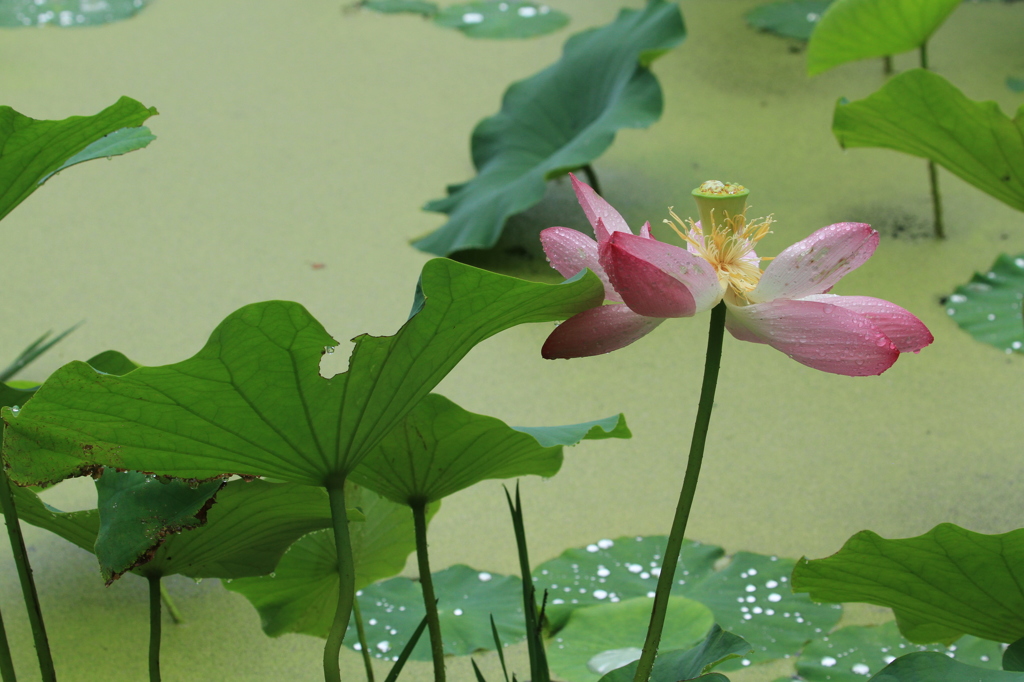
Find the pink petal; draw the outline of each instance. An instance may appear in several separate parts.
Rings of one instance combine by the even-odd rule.
[[[542,356],[547,359],[571,358],[592,356],[614,351],[630,344],[647,334],[664,321],[664,319],[640,316],[622,304],[613,304],[589,309],[570,318],[558,326],[547,339],[542,348]]]
[[[851,376],[879,375],[895,362],[900,353],[895,343],[866,316],[840,306],[807,300],[778,299],[774,301],[746,306],[728,306],[727,326],[732,334],[742,340],[756,340],[769,345],[801,363],[822,371]]]
[[[820,229],[805,239],[787,248],[768,265],[757,286],[748,296],[751,302],[760,303],[782,298],[802,298],[809,295],[825,293],[846,274],[863,264],[873,253],[879,242],[879,234],[866,224],[856,223],[839,223]]]
[[[896,304],[877,298],[858,296],[841,296],[829,294],[806,296],[802,300],[809,300],[838,306],[862,315],[868,319],[892,341],[900,352],[918,352],[933,342],[933,336],[924,324],[914,315]]]
[[[564,227],[551,227],[540,232],[540,238],[549,263],[563,276],[567,278],[572,277],[584,269],[590,269],[601,279],[605,286],[605,298],[618,302],[622,300],[611,285],[604,269],[599,262],[597,242],[579,231]]]
[[[679,247],[626,233],[616,232],[611,235],[610,240],[599,245],[599,258],[612,283],[624,302],[637,313],[651,317],[687,317],[711,308],[721,299],[723,292],[716,273],[709,263]]]
[[[597,221],[602,219],[607,230],[611,232],[621,231],[632,234],[626,222],[617,211],[588,185],[580,181],[574,174],[569,173],[578,200],[596,234],[598,230]]]
[[[648,239],[654,239],[651,235],[651,226],[649,221],[646,221],[643,226],[641,226],[639,233],[641,237]]]

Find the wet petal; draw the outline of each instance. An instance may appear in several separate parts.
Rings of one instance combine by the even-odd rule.
[[[851,376],[879,375],[895,362],[900,352],[894,342],[866,316],[843,307],[817,301],[779,299],[774,301],[746,306],[729,306],[727,324],[733,335],[742,340],[756,340],[769,345],[801,363],[822,371]]]
[[[933,342],[933,336],[924,324],[914,315],[896,304],[877,298],[858,296],[841,296],[830,294],[822,294],[804,297],[800,300],[810,300],[832,305],[836,305],[864,316],[893,341],[900,352],[918,352]]]
[[[626,222],[617,211],[588,185],[580,181],[574,174],[570,173],[570,177],[578,200],[596,234],[601,242],[601,236],[599,232],[597,223],[598,219],[602,219],[606,230],[610,232],[621,232],[632,233]]]
[[[563,276],[567,278],[572,277],[584,269],[590,269],[601,279],[605,286],[605,298],[618,302],[622,300],[612,287],[604,270],[599,261],[597,242],[579,231],[564,227],[551,227],[540,232],[540,238],[549,263]]]
[[[757,286],[748,296],[751,302],[760,303],[781,298],[802,298],[809,295],[825,293],[846,274],[863,264],[873,253],[879,242],[879,234],[867,224],[855,223],[839,223],[820,229],[805,239],[787,248],[768,265]]]
[[[638,315],[623,304],[613,304],[592,308],[576,315],[562,323],[551,333],[542,348],[542,356],[547,359],[584,357],[602,354],[625,347],[647,334],[664,321],[664,318],[654,318]]]
[[[641,227],[639,233],[641,237],[648,239],[654,239],[651,235],[651,226],[649,221],[646,221]]]
[[[624,302],[639,314],[652,317],[686,317],[710,309],[720,300],[723,292],[716,273],[709,263],[679,247],[621,232],[612,234],[609,240],[599,246],[599,258],[612,284]]]

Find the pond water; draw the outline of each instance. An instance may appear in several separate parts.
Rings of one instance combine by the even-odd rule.
[[[194,354],[220,319],[247,302],[278,298],[303,302],[337,339],[392,333],[405,320],[424,255],[407,244],[444,221],[418,207],[471,176],[468,135],[478,119],[496,112],[505,86],[555,61],[569,32],[609,22],[621,4],[610,0],[559,0],[556,7],[573,17],[568,30],[530,41],[475,41],[412,17],[343,12],[339,0],[288,2],[159,0],[130,21],[95,28],[4,30],[0,44],[0,101],[36,119],[95,113],[125,93],[162,112],[148,123],[158,138],[145,152],[81,166],[54,179],[3,221],[6,324],[0,330],[0,349],[10,357],[44,330],[85,324],[21,377],[41,380],[62,363],[115,347],[146,366],[170,363]],[[1003,253],[1024,252],[1024,216],[940,170],[949,240],[927,240],[930,206],[924,161],[881,150],[840,150],[829,129],[836,99],[864,97],[883,83],[880,62],[857,62],[808,80],[792,42],[748,30],[741,17],[759,0],[683,0],[689,38],[653,66],[665,92],[665,114],[649,131],[624,131],[595,165],[607,197],[633,225],[666,218],[669,204],[693,214],[688,192],[705,179],[734,180],[750,187],[753,215],[773,213],[778,223],[762,249],[770,255],[822,226],[839,221],[870,221],[884,236],[875,257],[836,286],[835,293],[880,296],[910,309],[931,328],[936,342],[917,356],[907,355],[882,377],[854,379],[815,372],[764,346],[727,339],[717,405],[689,536],[727,548],[791,557],[828,555],[865,527],[892,538],[919,534],[945,520],[988,534],[1019,528],[1024,359],[977,343],[948,319],[938,300]],[[534,564],[603,537],[665,533],[678,491],[699,386],[707,317],[669,322],[631,348],[599,358],[549,363],[538,354],[551,325],[520,326],[481,345],[437,389],[466,408],[517,424],[569,424],[625,411],[634,439],[590,443],[568,451],[562,473],[550,480],[523,480],[523,499]],[[26,531],[61,680],[144,679],[147,640],[145,582],[131,575],[104,589],[93,557],[31,526]],[[164,629],[164,679],[313,680],[320,678],[321,640],[299,636],[267,639],[249,603],[213,582],[167,581],[188,622]],[[1011,115],[1023,101],[1003,81],[1024,71],[1022,6],[982,3],[960,7],[930,44],[931,66],[975,99],[994,99]],[[500,483],[488,482],[448,499],[430,529],[433,566],[461,563],[496,572],[516,573],[514,546]],[[8,547],[0,541],[0,603],[24,679],[32,679],[31,645]],[[585,225],[563,180],[522,223],[527,231],[552,224]],[[75,482],[47,494],[51,504],[66,509],[90,506],[91,483]],[[765,682],[787,672],[785,663],[729,674],[738,682]],[[846,623],[887,620],[881,608],[849,608]],[[361,679],[361,660],[345,650],[343,679]],[[472,680],[468,658],[450,660],[451,680]],[[412,664],[403,680],[430,680],[430,664]],[[895,58],[897,70],[913,67],[914,54]],[[525,670],[525,651],[515,646],[511,659]],[[486,671],[496,671],[492,654],[480,657]],[[513,267],[538,276],[540,264]]]

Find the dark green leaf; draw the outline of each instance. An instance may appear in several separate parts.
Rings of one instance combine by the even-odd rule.
[[[553,676],[568,682],[596,682],[608,673],[639,658],[650,620],[653,600],[649,598],[637,598],[578,609],[573,612],[564,628],[554,636],[547,649],[548,659]],[[714,618],[710,611],[700,603],[681,597],[670,597],[660,648],[667,650],[688,649],[699,644],[714,623]]]
[[[272,637],[295,631],[325,638],[332,623],[337,602],[338,579],[334,532],[328,529],[306,535],[293,544],[280,559],[270,575],[226,581],[225,587],[246,597],[260,613],[264,631]],[[357,505],[365,517],[364,521],[349,525],[356,575],[356,588],[360,589],[375,581],[397,574],[404,568],[407,558],[415,549],[413,522],[410,508],[386,500],[358,486],[347,484],[346,499],[349,504]],[[324,528],[330,520],[326,495],[322,489],[302,488],[315,492],[323,507]],[[437,504],[428,507],[428,519],[436,512]],[[419,603],[420,618],[423,612],[421,596]],[[363,606],[364,623],[368,617]]]
[[[118,102],[94,116],[75,116],[60,121],[31,119],[5,106],[0,106],[0,219],[5,216],[32,193],[47,178],[88,147],[110,134],[125,128],[135,128],[157,111],[127,97],[122,97]]]
[[[1024,682],[1024,673],[1009,672],[979,668],[953,660],[943,654],[930,652],[919,652],[898,658],[879,673],[871,678],[869,682]]]
[[[651,0],[643,10],[623,10],[616,21],[606,26],[576,34],[567,41],[561,60],[531,77],[512,85],[505,93],[500,113],[478,123],[472,135],[472,157],[478,175],[466,183],[449,187],[449,197],[429,202],[424,208],[449,215],[448,222],[432,234],[414,243],[417,248],[436,254],[447,254],[467,249],[493,247],[509,217],[539,203],[545,192],[545,181],[590,163],[610,146],[618,129],[647,127],[660,117],[663,103],[660,86],[646,65],[682,41],[686,31],[677,5],[658,0]]]
[[[707,634],[702,642],[692,649],[677,651],[659,651],[650,678],[650,682],[676,682],[683,680],[700,679],[710,682],[715,678],[701,676],[725,660],[744,655],[751,650],[749,643],[737,636],[723,630],[716,623]],[[600,682],[632,682],[639,662],[635,662],[612,671],[602,677]]]
[[[130,372],[136,369],[140,366],[132,361],[120,352],[112,350],[108,350],[96,355],[86,362],[96,370],[107,374],[111,374],[121,376]]]
[[[754,8],[745,15],[747,23],[754,28],[786,37],[805,41],[809,39],[822,16],[833,0],[782,0]]]
[[[1009,89],[1014,92],[1024,92],[1024,78],[1007,77],[1006,84]]]
[[[1007,671],[1024,672],[1024,637],[1012,643],[1003,653],[1002,660],[1002,668]]]
[[[631,438],[632,435],[626,423],[624,415],[620,414],[602,419],[572,425],[541,427],[526,427],[522,426],[512,427],[514,430],[529,434],[543,447],[564,446],[570,446],[578,444],[581,440],[597,440],[609,438]]]
[[[434,17],[434,21],[441,26],[458,29],[469,37],[501,39],[512,38],[528,38],[547,34],[559,30],[568,24],[569,20],[568,16],[547,6],[519,0],[507,0],[503,1],[487,0],[447,6]]]
[[[514,429],[498,419],[468,412],[440,395],[430,394],[419,403],[381,442],[350,475],[353,480],[397,502],[410,505],[419,500],[436,501],[485,479],[518,477],[530,474],[550,477],[559,471],[562,461],[562,446],[576,444],[594,431],[604,435],[629,433],[622,415],[599,422],[552,428],[539,434],[550,447],[544,447],[533,434]]]
[[[1014,257],[1001,254],[986,274],[975,273],[969,284],[958,286],[946,301],[946,312],[959,326],[980,341],[990,344],[1006,352],[1024,352],[1024,321],[1022,317],[1022,303],[1024,299],[1024,253]]]
[[[437,13],[439,7],[434,3],[421,0],[365,0],[357,4],[363,8],[381,13],[391,14],[400,13],[413,13],[422,15],[426,17],[430,17]]]
[[[47,504],[32,490],[16,486],[11,486],[18,514],[20,520],[54,533],[83,549],[92,552],[99,529],[99,515],[96,509],[72,512],[63,512]]]
[[[832,130],[843,147],[876,147],[892,149],[931,160],[980,189],[1018,210],[1024,210],[1024,106],[1011,121],[994,102],[976,102],[968,99],[954,86],[939,75],[915,68],[892,78],[879,90],[865,99],[850,103],[839,102],[835,110]]]
[[[836,0],[824,15],[811,37],[807,54],[809,74],[813,75],[847,62],[902,53],[920,47],[957,7],[963,0]]]
[[[85,0],[4,0],[0,5],[0,27],[54,26],[69,27],[92,26],[130,18],[152,0],[104,0],[100,2]]]
[[[29,398],[33,396],[39,386],[19,386],[30,382],[16,382],[4,383],[0,382],[0,406],[12,408],[12,412],[16,414]]]
[[[863,682],[865,677],[878,672],[898,657],[914,652],[925,651],[937,652],[968,664],[997,670],[1000,657],[1000,645],[991,641],[965,636],[949,647],[941,645],[916,645],[901,636],[895,621],[883,625],[870,627],[852,626],[839,629],[822,638],[816,639],[805,648],[797,664],[797,671],[801,679],[811,682]]]
[[[901,631],[911,642],[950,642],[965,633],[1000,642],[1013,642],[1024,635],[1024,528],[999,535],[985,535],[966,530],[952,524],[940,524],[924,535],[905,539],[887,540],[870,531],[863,531],[851,537],[837,554],[821,560],[800,560],[793,574],[793,587],[819,601],[842,602],[866,602],[893,608]]]
[[[48,331],[42,335],[21,352],[7,368],[0,372],[0,382],[6,382],[41,355],[77,328],[82,323],[80,322],[53,338],[47,341],[52,331]]]
[[[194,486],[179,480],[159,480],[155,477],[133,472],[119,472],[106,468],[96,483],[100,524],[95,546],[95,551],[104,579],[109,584],[123,573],[149,561],[156,549],[168,535],[196,528],[206,523],[206,515],[224,481],[217,480]]]
[[[604,294],[600,280],[590,272],[583,278],[557,285],[538,284],[483,271],[440,258],[426,263],[422,277],[427,303],[392,337],[359,336],[349,362],[349,371],[326,380],[318,374],[323,349],[337,344],[299,303],[269,302],[245,306],[221,323],[203,349],[191,359],[161,367],[142,367],[122,377],[98,373],[85,363],[71,363],[58,370],[16,416],[7,410],[4,454],[13,479],[25,485],[52,482],[93,470],[100,465],[202,480],[226,474],[254,475],[320,486],[329,476],[348,473],[435,386],[476,343],[517,324],[562,319],[599,303]]]

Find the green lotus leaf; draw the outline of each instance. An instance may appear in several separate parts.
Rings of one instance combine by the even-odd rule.
[[[363,8],[381,13],[391,14],[404,13],[410,13],[419,14],[425,17],[431,17],[438,12],[438,7],[435,3],[422,0],[364,0],[357,5]]]
[[[113,350],[110,350],[99,353],[86,361],[94,370],[108,374],[121,376],[137,369],[140,365],[134,362],[118,351]]]
[[[563,13],[552,9],[546,5],[520,0],[507,0],[499,2],[488,0],[445,6],[433,19],[438,25],[459,30],[469,37],[498,39],[517,38],[526,38],[544,35],[559,30],[568,24],[570,18]]]
[[[30,489],[17,486],[11,486],[18,516],[21,521],[48,530],[81,548],[92,553],[100,524],[98,510],[94,509],[74,512],[64,512],[45,503],[36,492]]]
[[[1007,648],[1003,653],[1002,660],[1002,668],[1007,671],[1024,672],[1024,637],[1011,644]]]
[[[5,216],[32,193],[50,176],[68,165],[94,158],[123,153],[146,146],[153,137],[146,128],[139,128],[141,123],[157,112],[155,108],[147,108],[133,99],[124,96],[117,102],[94,116],[76,116],[61,120],[35,120],[21,114],[6,106],[0,106],[0,219]],[[115,146],[103,139],[115,133]],[[139,129],[132,132],[117,132],[126,129]],[[28,0],[27,5],[35,5]]]
[[[725,677],[713,673],[708,675],[709,670],[726,660],[744,655],[750,651],[750,645],[742,638],[725,631],[716,623],[707,634],[703,642],[690,650],[659,651],[650,676],[650,682],[677,682],[681,680],[701,680],[705,682],[728,681]],[[639,662],[636,661],[604,675],[599,682],[632,682]]]
[[[921,47],[963,0],[836,0],[825,13],[811,36],[807,51],[808,73],[814,75],[851,61],[896,54]]]
[[[564,628],[547,645],[548,662],[553,675],[567,682],[596,682],[609,672],[639,657],[650,620],[653,600],[649,598],[636,598],[577,609],[573,612]],[[695,601],[680,597],[670,597],[660,648],[665,650],[690,649],[699,644],[714,624],[714,617],[708,608]]]
[[[100,2],[85,0],[4,0],[0,5],[0,27],[18,27],[41,26],[73,27],[92,26],[130,18],[146,6],[152,0],[104,0]]]
[[[818,24],[822,16],[833,0],[785,0],[756,7],[744,16],[749,26],[784,37],[807,41]]]
[[[409,505],[438,500],[483,480],[528,475],[553,476],[561,467],[563,445],[573,445],[590,436],[591,432],[628,438],[629,432],[621,415],[600,421],[541,430],[540,437],[550,444],[547,448],[531,433],[512,428],[496,418],[470,413],[442,396],[430,393],[381,442],[351,474],[351,479],[396,502]]]
[[[1024,210],[1024,106],[1013,120],[1009,119],[995,102],[974,102],[942,77],[923,69],[913,69],[892,78],[879,90],[863,100],[847,103],[841,100],[834,111],[833,132],[842,147],[876,147],[892,149],[931,160],[983,191],[1018,210]]]
[[[1024,92],[1024,78],[1007,77],[1006,84],[1009,89],[1014,92]]]
[[[954,641],[964,633],[1000,642],[1013,642],[1024,635],[1024,528],[998,535],[986,535],[966,530],[952,524],[940,524],[924,535],[905,539],[887,540],[870,531],[863,531],[852,536],[838,553],[825,559],[799,561],[793,574],[793,589],[807,593],[816,601],[839,602],[864,602],[891,607],[895,612],[900,630],[910,641],[922,643]]]
[[[647,66],[656,58],[681,42],[686,34],[678,6],[661,0],[651,0],[643,10],[623,10],[612,24],[579,33],[567,40],[561,60],[527,79],[513,84],[505,93],[500,113],[481,121],[473,131],[471,145],[476,177],[465,183],[448,187],[449,196],[428,203],[424,209],[449,215],[448,221],[437,231],[413,243],[418,249],[437,254],[494,246],[508,218],[537,204],[543,197],[547,180],[590,163],[609,147],[620,127],[645,128],[660,118],[663,104],[660,86]]]
[[[979,341],[987,343],[1007,352],[1024,352],[1024,321],[1022,317],[1022,303],[1024,299],[1024,252],[1015,257],[1001,254],[987,273],[976,273],[968,284],[959,286],[945,301],[947,314],[965,331]]]
[[[986,669],[962,663],[940,653],[928,652],[919,652],[898,658],[879,673],[870,679],[869,682],[1024,682],[1024,673]]]
[[[319,375],[320,355],[337,344],[300,304],[277,301],[248,305],[220,323],[203,349],[189,360],[161,367],[141,367],[121,377],[97,372],[86,363],[73,362],[56,371],[17,414],[6,408],[2,415],[7,423],[3,454],[13,480],[23,485],[53,482],[108,466],[202,481],[229,474],[263,476],[303,484],[324,485],[329,478],[347,475],[476,343],[517,324],[563,319],[600,302],[604,294],[600,280],[591,273],[559,285],[538,284],[495,274],[439,258],[426,263],[421,278],[426,303],[393,337],[358,337],[346,372],[327,380]]]
[[[264,631],[274,637],[291,632],[326,637],[333,621],[338,595],[337,555],[333,531],[328,529],[307,534],[289,547],[269,575],[225,581],[225,587],[246,597],[260,614]],[[346,499],[349,504],[356,505],[365,517],[361,523],[349,525],[356,577],[355,582],[357,590],[379,580],[396,575],[404,568],[408,557],[415,549],[413,518],[408,507],[394,503],[362,487],[346,483]],[[322,498],[325,526],[330,522],[326,494],[317,489]],[[427,507],[428,521],[440,506],[435,504]],[[422,618],[422,596],[419,605]],[[352,637],[356,637],[354,629],[350,628]]]
[[[882,625],[869,627],[853,626],[842,628],[828,634],[827,638],[814,639],[803,651],[797,663],[797,671],[801,679],[807,682],[863,682],[865,677],[879,672],[898,657],[911,653],[926,651],[938,652],[948,657],[973,666],[990,669],[998,669],[1001,656],[1001,646],[997,643],[969,636],[965,636],[949,647],[942,645],[921,645],[911,643],[901,635],[895,622],[890,622]]]

